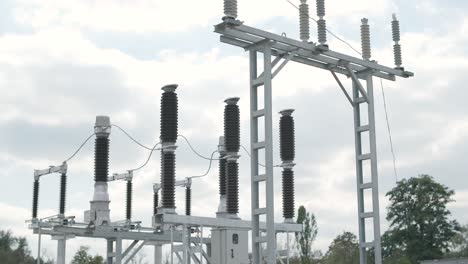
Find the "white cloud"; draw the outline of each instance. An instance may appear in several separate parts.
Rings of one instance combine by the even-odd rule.
[[[70,27],[77,27],[101,31],[130,32],[138,33],[183,31],[198,26],[206,26],[221,21],[223,1],[219,0],[187,1],[165,1],[143,0],[134,1],[126,0],[102,0],[98,1],[84,0],[19,0],[15,9],[16,18],[19,23],[30,25],[36,29],[59,25]],[[296,18],[298,11],[285,1],[270,1],[266,0],[252,1],[239,1],[239,19],[251,24],[278,16],[283,17]],[[352,15],[357,17],[370,14],[378,15],[386,11],[390,6],[390,0],[380,0],[376,1],[366,0],[355,2],[344,3],[338,0],[332,0],[327,2],[329,17],[334,17]],[[311,15],[315,16],[314,2],[310,0]],[[300,1],[293,1],[297,6]]]
[[[134,133],[142,133],[147,140],[157,137],[159,89],[163,84],[177,82],[181,84],[179,95],[181,100],[181,129],[205,154],[216,145],[218,134],[222,133],[222,99],[234,95],[242,96],[241,104],[243,123],[247,123],[249,101],[247,85],[248,62],[245,55],[223,56],[218,49],[200,52],[161,51],[156,58],[138,59],[116,49],[98,47],[88,39],[83,29],[103,31],[146,33],[150,32],[183,31],[195,26],[207,26],[221,16],[221,1],[192,2],[163,1],[94,1],[24,0],[19,2],[16,11],[17,19],[37,29],[30,35],[11,34],[0,37],[0,87],[10,87],[2,90],[1,104],[8,106],[0,112],[0,125],[20,120],[32,123],[35,128],[53,127],[58,129],[68,126],[92,128],[93,116],[108,109],[111,118]],[[306,117],[297,120],[306,132],[297,140],[299,149],[303,150],[304,156],[298,158],[298,171],[304,170],[297,178],[297,202],[305,205],[317,215],[320,229],[317,247],[325,249],[333,237],[344,229],[356,232],[356,202],[352,140],[345,146],[335,136],[340,128],[352,130],[344,125],[334,130],[329,129],[330,122],[345,123],[342,119],[351,120],[351,109],[339,120],[312,117],[325,116],[324,108],[331,112],[341,110],[338,105],[347,103],[329,75],[291,62],[274,82],[276,103],[281,106],[293,102],[314,101],[317,105],[308,105]],[[397,142],[408,139],[399,156],[399,166],[415,168],[434,159],[445,160],[458,144],[466,143],[467,119],[452,119],[449,111],[421,111],[419,103],[441,101],[451,83],[448,79],[436,78],[439,74],[462,77],[468,66],[465,57],[452,53],[453,48],[463,44],[468,26],[467,19],[460,31],[452,32],[443,37],[420,33],[404,34],[403,43],[405,65],[416,72],[415,79],[400,81],[389,93],[399,99],[392,106],[395,113]],[[262,1],[240,1],[240,18],[249,24],[262,21],[275,15],[296,19],[297,12],[284,1]],[[159,180],[159,169],[156,161],[135,177],[135,218],[149,224],[151,203],[151,183]],[[331,19],[350,14],[356,17],[376,11],[383,15],[391,7],[387,0],[350,2],[326,1]],[[213,215],[217,206],[216,173],[211,173],[208,177],[194,183],[194,215]],[[49,161],[42,158],[30,159],[3,152],[0,156],[0,163],[13,164],[2,176],[49,165]],[[207,164],[194,159],[181,141],[178,151],[178,176],[182,177],[203,171]],[[20,224],[30,215],[29,210],[2,203],[0,210],[14,213],[12,217],[0,218],[1,223],[16,223],[15,233],[25,234],[29,232]],[[70,193],[69,204],[73,205],[69,212],[81,218],[92,190],[90,184]],[[241,216],[249,219],[249,174],[247,158],[242,155]],[[113,221],[123,217],[124,186],[113,182],[111,190]],[[73,173],[77,171],[90,182],[92,177],[92,156],[73,161]],[[126,162],[112,162],[112,173],[145,159],[146,153],[124,154]],[[392,53],[390,46],[375,52],[375,57],[392,64]],[[458,208],[467,208],[463,192],[456,196]],[[323,102],[328,108],[313,99],[322,98],[324,94],[340,96]],[[379,147],[387,145],[386,134],[379,133]],[[178,208],[183,208],[183,194],[178,190]],[[381,160],[385,171],[391,168],[390,160]],[[76,82],[83,86],[74,90],[64,88]],[[38,82],[38,76],[47,76],[50,82]],[[53,214],[54,210],[47,206],[42,214]],[[383,219],[385,200],[382,196],[381,215]],[[62,149],[74,147],[70,144],[57,146]],[[415,121],[410,124],[397,121],[408,119]],[[281,195],[276,196],[276,204],[281,205]],[[281,209],[276,209],[277,219],[281,219]],[[339,43],[333,39],[329,46],[336,47]],[[420,154],[420,149],[429,150],[425,156]],[[94,94],[107,87],[105,94]],[[381,118],[378,123],[381,129],[385,124]],[[80,83],[81,79],[91,79],[89,83]],[[326,156],[317,149],[329,150]],[[53,138],[46,144],[57,145]],[[260,12],[265,6],[269,6],[268,12]],[[458,112],[466,115],[466,107]],[[446,166],[455,167],[448,161]]]

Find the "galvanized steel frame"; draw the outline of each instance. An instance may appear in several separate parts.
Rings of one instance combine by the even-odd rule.
[[[250,76],[250,113],[251,135],[251,158],[252,256],[253,264],[260,264],[261,243],[267,243],[267,264],[276,263],[276,233],[274,227],[274,192],[272,125],[272,80],[276,75],[289,61],[293,61],[318,68],[330,71],[353,108],[354,112],[356,164],[360,259],[361,264],[367,264],[367,248],[374,247],[376,264],[382,264],[381,252],[378,177],[375,124],[375,116],[373,86],[373,77],[394,81],[399,77],[405,78],[412,77],[414,73],[398,68],[392,68],[370,61],[332,51],[326,46],[303,42],[244,25],[241,21],[226,17],[223,22],[215,26],[215,32],[220,34],[220,41],[227,44],[240,47],[249,52]],[[366,242],[365,218],[373,218],[374,242]],[[372,189],[372,212],[364,212],[364,189]],[[363,183],[363,163],[364,159],[369,159],[371,168],[371,183]],[[352,99],[336,74],[342,74],[352,79]],[[264,117],[265,125],[265,142],[258,142],[258,117]],[[259,175],[259,158],[258,151],[261,147],[265,149],[265,175]],[[360,106],[365,102],[368,106],[368,125],[361,125]],[[369,139],[370,153],[362,154],[362,133],[369,131]],[[266,204],[264,208],[260,208],[259,200],[260,196],[259,182],[265,181],[265,196]],[[264,109],[258,109],[258,87],[264,85]],[[263,53],[264,72],[258,76],[257,53]],[[266,236],[261,236],[260,223],[261,214],[266,214]],[[283,58],[282,64],[272,73],[272,68]],[[365,82],[367,89],[361,84],[361,80]]]

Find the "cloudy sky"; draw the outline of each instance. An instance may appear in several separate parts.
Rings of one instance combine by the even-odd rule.
[[[195,148],[206,156],[216,149],[218,138],[222,133],[223,99],[234,96],[240,96],[242,145],[249,145],[248,106],[248,58],[243,50],[220,43],[218,34],[211,32],[222,16],[222,0],[180,1],[142,0],[1,0],[0,5],[0,176],[2,183],[0,195],[0,227],[28,237],[35,252],[36,240],[24,222],[31,214],[33,170],[62,163],[92,131],[96,115],[109,115],[113,123],[120,125],[147,145],[158,142],[160,87],[169,83],[179,83],[180,113],[180,132],[189,138]],[[456,202],[450,205],[454,217],[462,223],[468,223],[468,183],[466,179],[468,146],[468,92],[464,90],[468,79],[468,29],[467,2],[456,0],[362,0],[356,1],[327,0],[327,19],[330,29],[358,48],[360,18],[370,18],[374,59],[384,64],[393,65],[390,23],[392,13],[397,13],[401,21],[404,67],[416,73],[414,78],[384,83],[397,161],[398,180],[426,172],[456,191]],[[296,178],[296,203],[304,205],[317,216],[319,232],[314,248],[325,250],[335,236],[345,229],[357,233],[357,220],[352,109],[331,76],[319,70],[291,63],[274,80],[274,112],[295,107],[297,157]],[[247,24],[298,39],[297,10],[284,0],[239,0],[239,18]],[[76,216],[80,220],[91,199],[93,182],[93,145],[91,141],[69,165],[67,214]],[[387,201],[384,194],[396,185],[379,80],[375,80],[376,113],[382,217],[386,214]],[[152,183],[159,181],[159,158],[156,154],[148,166],[135,175],[134,216],[146,225],[150,225]],[[111,136],[111,172],[121,172],[143,163],[149,153],[130,142],[120,131],[114,130]],[[217,207],[217,170],[213,169],[208,176],[193,183],[193,215],[213,215]],[[204,173],[209,163],[194,155],[183,141],[178,141],[177,179]],[[42,179],[39,216],[56,215],[58,208],[58,176],[51,175]],[[250,218],[250,182],[248,156],[241,152],[241,218]],[[112,220],[124,219],[124,183],[110,183]],[[77,239],[68,244],[69,257],[81,244],[92,245],[94,252],[104,253],[105,242]],[[330,48],[357,56],[349,47],[329,36]],[[280,184],[276,184],[277,221],[281,221]],[[55,255],[55,244],[46,238],[45,249],[50,257]],[[177,208],[183,208],[183,193],[177,191]],[[278,142],[277,124],[280,116],[274,115],[275,141]],[[275,181],[280,183],[280,171],[276,170]],[[279,153],[275,148],[275,164],[279,163]],[[386,230],[388,224],[383,220],[382,231]],[[314,28],[312,38],[317,39]],[[311,14],[315,13],[312,3]]]

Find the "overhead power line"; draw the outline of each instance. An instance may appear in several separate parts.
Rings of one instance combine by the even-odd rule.
[[[218,159],[213,159],[214,154],[218,152],[218,150],[216,150],[212,152],[210,159],[210,161],[208,169],[203,175],[193,176],[189,178],[199,178],[204,177],[209,174],[210,171],[212,167],[212,161],[215,160],[220,160]]]
[[[67,162],[68,162],[73,159],[84,146],[95,134],[94,132],[90,135],[86,138],[86,139],[79,147],[69,158],[64,161]]]
[[[157,149],[156,147],[162,143],[158,142],[151,150],[146,161],[145,162],[145,163],[140,166],[136,168],[131,170],[132,171],[137,171],[145,167],[149,162],[151,158],[154,151],[157,150],[161,150],[161,148]]]
[[[119,126],[115,124],[110,125],[114,127],[115,127],[122,132],[130,139],[135,143],[141,147],[148,150],[152,151],[154,149],[149,147],[148,147],[144,145],[133,137],[125,130]]]
[[[381,89],[382,93],[383,103],[386,120],[387,128],[388,135],[390,144],[393,161],[393,166],[395,178],[395,182],[398,182],[398,178],[396,162],[396,157],[393,145],[392,135],[391,132],[390,125],[387,108],[386,98],[384,90],[383,82],[381,78],[380,79]]]
[[[210,158],[206,157],[202,155],[193,148],[193,147],[187,138],[183,135],[179,134],[178,137],[182,137],[186,142],[192,151],[198,156],[203,159],[208,160],[220,160],[218,159],[212,159],[212,157]]]

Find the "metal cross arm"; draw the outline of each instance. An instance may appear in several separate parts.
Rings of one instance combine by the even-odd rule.
[[[58,166],[51,166],[47,169],[39,170],[34,170],[34,176],[35,180],[37,180],[42,176],[54,173],[58,173],[65,174],[67,173],[67,169],[68,167],[66,162],[65,161],[62,165]]]
[[[323,46],[316,46],[315,44],[303,42],[261,30],[237,23],[233,23],[228,20],[215,26],[215,32],[221,34],[220,38],[221,42],[247,49],[254,49],[262,53],[263,48],[255,49],[258,45],[254,44],[270,41],[272,43],[271,50],[273,56],[281,56],[295,51],[296,54],[290,60],[300,63],[336,72],[344,75],[349,76],[349,72],[344,65],[349,65],[349,67],[361,80],[366,78],[358,73],[372,68],[372,76],[394,81],[396,76],[407,78],[413,76],[412,72],[405,71],[401,69],[395,69],[381,65],[374,61],[369,61],[332,51]]]
[[[156,216],[156,222],[163,224],[183,225],[194,226],[200,226],[218,228],[235,228],[249,230],[251,229],[251,221],[245,220],[234,219],[224,218],[215,218],[194,216],[190,216],[171,214],[160,214]],[[289,223],[275,223],[275,232],[302,232],[303,228],[301,224]],[[266,224],[261,221],[260,226],[261,231],[266,230]]]
[[[118,174],[120,173],[115,173],[110,177],[108,179],[109,183],[110,181],[127,180],[132,180],[133,176],[133,171],[127,171],[129,172]]]

